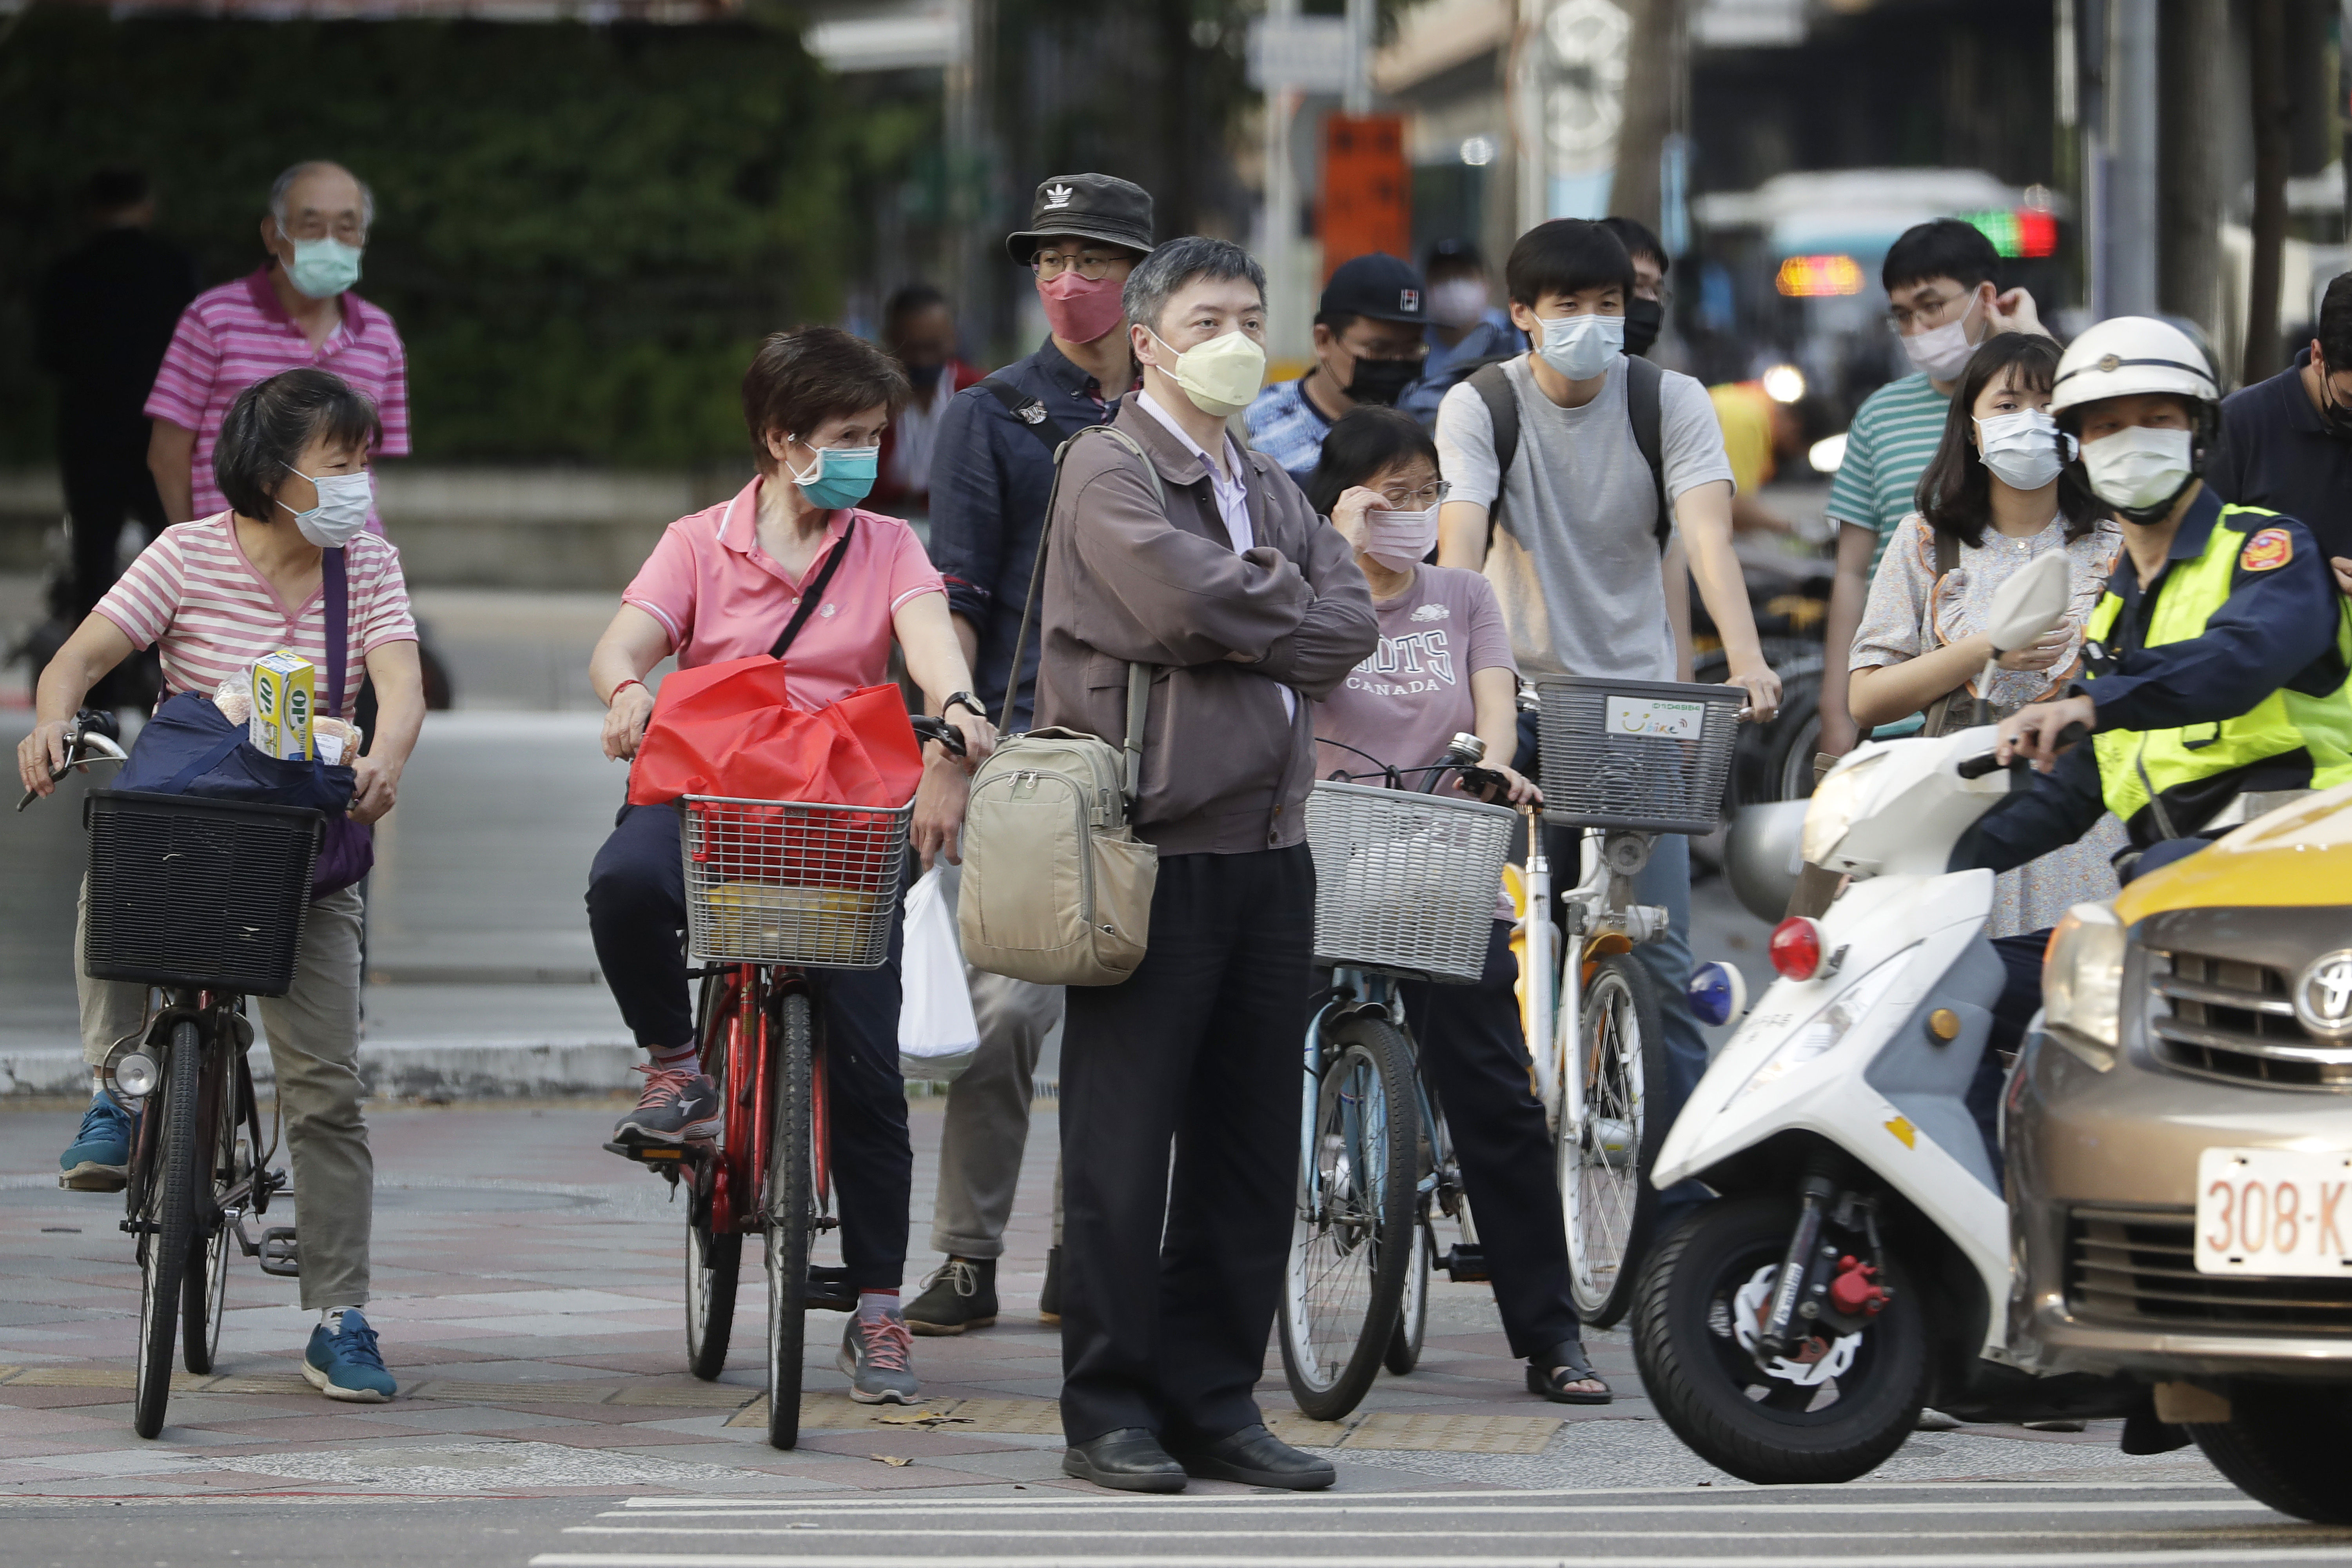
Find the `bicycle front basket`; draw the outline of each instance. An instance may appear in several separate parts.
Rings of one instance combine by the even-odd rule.
[[[871,969],[885,963],[902,879],[912,806],[885,808],[697,796],[684,798],[682,844],[691,953],[712,962]]]
[[[260,996],[283,996],[290,987],[308,906],[314,861],[325,818],[313,809],[169,795],[101,790],[85,796],[85,823],[89,829],[88,915],[82,969],[92,979],[200,988]]]
[[[1541,778],[1546,822],[1704,836],[1718,826],[1746,691],[1736,686],[1558,677],[1539,679]]]
[[[1510,808],[1363,785],[1318,782],[1307,803],[1307,830],[1318,879],[1314,952],[1318,964],[1342,964],[1448,983],[1475,984],[1483,969],[1517,816]]]

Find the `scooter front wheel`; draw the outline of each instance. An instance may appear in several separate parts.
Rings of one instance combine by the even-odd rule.
[[[1851,1333],[1811,1326],[1784,1356],[1767,1356],[1754,1341],[1800,1216],[1797,1203],[1778,1197],[1748,1197],[1705,1205],[1660,1245],[1642,1279],[1633,1310],[1633,1336],[1641,1379],[1662,1416],[1688,1447],[1717,1468],[1758,1484],[1843,1482],[1870,1472],[1897,1450],[1912,1433],[1925,1396],[1927,1336],[1923,1313],[1894,1255],[1882,1251],[1880,1280],[1893,1292],[1879,1315]]]

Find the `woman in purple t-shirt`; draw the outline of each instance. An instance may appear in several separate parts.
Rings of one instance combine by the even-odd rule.
[[[1350,542],[1370,589],[1381,637],[1376,650],[1316,710],[1319,773],[1378,775],[1378,763],[1412,770],[1436,762],[1456,732],[1472,731],[1486,742],[1488,757],[1511,757],[1517,746],[1517,673],[1494,590],[1479,574],[1423,563],[1436,541],[1436,513],[1443,496],[1436,447],[1416,420],[1394,408],[1366,405],[1334,424],[1307,489],[1310,501]],[[1400,985],[1431,1082],[1449,1121],[1512,1352],[1528,1360],[1528,1389],[1559,1404],[1601,1405],[1612,1397],[1586,1358],[1568,1288],[1569,1268],[1551,1141],[1542,1107],[1530,1091],[1531,1063],[1523,1036],[1508,919],[1494,921],[1482,978],[1475,985]],[[1514,804],[1537,801],[1535,785],[1503,765],[1491,764],[1507,778]]]

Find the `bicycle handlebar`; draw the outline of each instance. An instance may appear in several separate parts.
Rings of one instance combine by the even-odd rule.
[[[943,718],[919,714],[909,719],[919,741],[936,741],[942,744],[952,757],[960,759],[967,755],[967,749],[961,731]]]
[[[67,733],[67,761],[64,766],[50,769],[51,783],[61,782],[69,773],[95,763],[109,762],[119,763],[127,761],[127,755],[116,740],[99,726],[102,722],[111,724],[111,715],[101,718],[93,710],[86,710],[77,715]],[[38,797],[28,789],[15,808],[21,814]]]

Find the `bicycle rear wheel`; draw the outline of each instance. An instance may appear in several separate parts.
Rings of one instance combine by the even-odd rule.
[[[189,1373],[202,1374],[214,1371],[225,1303],[226,1281],[236,1252],[234,1233],[224,1205],[242,1182],[247,1184],[247,1205],[258,1153],[251,1134],[249,1080],[225,1054],[201,1098],[210,1103],[212,1127],[210,1179],[199,1205],[191,1265],[184,1275],[181,1310],[184,1360]]]
[[[764,1208],[768,1299],[768,1440],[773,1447],[790,1449],[797,1443],[810,1252],[818,1216],[813,1121],[814,1037],[811,1002],[805,992],[793,991],[781,998],[779,1039],[772,1058],[773,1136]]]
[[[715,1161],[704,1160],[688,1169],[689,1204],[685,1267],[685,1292],[688,1371],[699,1380],[715,1380],[723,1370],[730,1343],[740,1275],[742,1235],[731,1227],[715,1230],[711,1190],[716,1176]],[[698,1008],[703,1069],[718,1079],[726,1093],[725,1045],[730,1026],[740,1015],[740,989],[730,976],[706,975]]]
[[[1619,952],[1600,958],[1580,1009],[1581,1040],[1570,1064],[1582,1079],[1580,1113],[1559,1120],[1557,1163],[1569,1250],[1571,1300],[1582,1321],[1595,1328],[1613,1327],[1628,1309],[1658,1197],[1648,1179],[1665,1130],[1646,1115],[1651,1090],[1666,1083],[1668,1071],[1654,984],[1637,958]]]
[[[1302,1412],[1316,1419],[1336,1420],[1352,1411],[1370,1386],[1391,1342],[1413,1249],[1417,1115],[1412,1100],[1412,1053],[1398,1031],[1382,1017],[1353,1017],[1335,1027],[1318,1083],[1308,1147],[1301,1151],[1300,1193],[1282,1304],[1282,1349],[1286,1379]]]
[[[155,1437],[163,1427],[178,1348],[176,1332],[186,1270],[194,1241],[197,1185],[212,1139],[199,1118],[202,1060],[201,1033],[194,1020],[184,1018],[172,1028],[161,1089],[151,1098],[145,1114],[162,1117],[150,1147],[154,1164],[139,1188],[144,1202],[135,1218],[142,1223],[139,1249],[142,1275],[140,1336],[134,1396],[134,1429],[141,1437]]]

